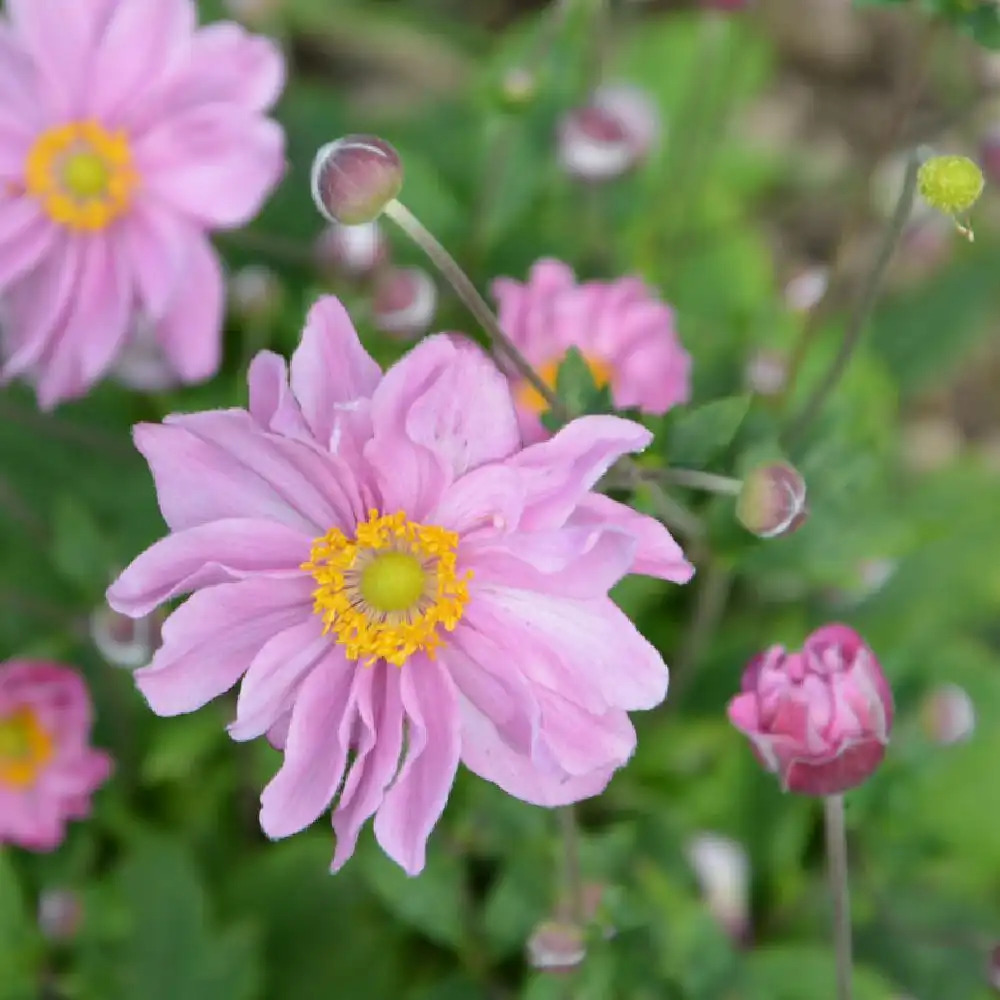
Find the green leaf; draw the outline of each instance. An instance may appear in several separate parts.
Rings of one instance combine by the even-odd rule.
[[[109,569],[113,562],[111,553],[100,528],[89,511],[71,496],[63,495],[57,501],[54,513],[54,536],[52,554],[53,563],[64,579],[76,585],[85,594],[90,596],[102,593],[109,582]]]
[[[755,949],[747,959],[747,991],[742,995],[747,1000],[814,1000],[832,995],[832,986],[834,975],[834,960],[832,950],[825,947],[794,944]],[[853,978],[853,995],[856,1000],[892,1000],[897,994],[893,986],[872,970],[855,967]]]
[[[18,881],[17,873],[8,855],[0,848],[0,1000],[33,1000],[38,991],[39,962],[41,957],[40,939],[35,922],[29,914]]]
[[[609,387],[597,385],[593,371],[581,351],[573,345],[566,353],[559,366],[556,383],[556,394],[572,415],[592,413],[607,412],[612,408]]]
[[[684,412],[673,423],[668,436],[667,456],[670,463],[682,466],[704,467],[732,443],[750,407],[751,399],[750,395],[737,395],[714,401]]]

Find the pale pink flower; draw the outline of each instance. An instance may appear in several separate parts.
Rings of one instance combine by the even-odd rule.
[[[53,663],[15,660],[0,665],[0,844],[10,843],[36,851],[52,851],[64,840],[66,821],[88,817],[92,793],[109,778],[113,766],[108,755],[89,746],[92,718],[89,694],[81,677],[71,669]]]
[[[443,809],[459,763],[523,800],[552,807],[598,793],[634,750],[635,735],[626,711],[653,707],[665,697],[668,674],[660,656],[607,596],[609,587],[630,571],[684,583],[693,570],[663,525],[590,490],[619,455],[648,446],[647,430],[612,415],[577,419],[549,440],[522,450],[508,382],[478,347],[446,334],[427,338],[384,374],[364,351],[341,303],[328,297],[315,306],[289,369],[273,352],[259,353],[249,370],[250,408],[177,415],[135,429],[136,444],[150,464],[170,534],[136,559],[109,591],[110,604],[137,617],[182,593],[195,592],[162,625],[163,645],[136,680],[154,711],[165,716],[193,711],[242,681],[231,735],[242,741],[266,734],[284,753],[284,764],[262,795],[261,825],[268,835],[281,838],[307,827],[335,801],[336,869],[352,855],[360,828],[372,815],[378,843],[411,874],[423,868],[426,839]]]
[[[283,86],[284,64],[275,45],[230,22],[197,29],[193,0],[9,0],[0,23],[0,295],[5,300],[2,377],[25,376],[34,382],[43,407],[83,394],[111,368],[139,330],[150,330],[179,381],[200,381],[216,373],[220,360],[224,289],[220,264],[205,232],[241,226],[254,216],[284,169],[282,128],[264,116]]]
[[[766,767],[778,775],[785,790],[811,795],[834,795],[863,782],[882,763],[894,715],[892,692],[875,656],[854,631],[842,624],[824,625],[808,637],[801,652],[788,653],[782,646],[774,646],[752,660],[743,675],[742,692],[729,703],[728,714],[734,726],[748,736],[755,751]]]
[[[534,265],[526,284],[507,278],[496,279],[492,287],[502,328],[549,386],[555,386],[558,369],[570,346],[580,349],[598,386],[609,385],[614,406],[659,415],[690,398],[690,357],[678,340],[672,309],[656,297],[641,279],[628,277],[609,282],[595,281],[577,283],[571,269],[562,262],[545,258]],[[530,386],[515,377],[514,386],[520,424],[526,441],[537,441],[546,435],[538,417],[546,408],[543,398]]]

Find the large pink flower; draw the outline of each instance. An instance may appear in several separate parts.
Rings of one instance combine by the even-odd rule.
[[[91,707],[88,692],[81,677],[69,668],[45,662],[11,661],[0,665],[0,843],[11,843],[34,850],[50,851],[64,840],[66,820],[86,818],[90,813],[90,795],[110,776],[112,764],[108,755],[90,747]]]
[[[502,328],[549,385],[554,387],[558,369],[569,348],[575,346],[585,356],[597,386],[609,385],[615,407],[632,408],[658,415],[689,399],[691,359],[680,343],[675,330],[673,309],[655,297],[639,278],[624,278],[609,282],[590,281],[578,284],[571,269],[560,261],[545,259],[534,264],[527,284],[503,277],[492,284]],[[514,380],[519,419],[525,440],[536,441],[547,435],[538,418],[546,407],[539,393],[519,380]]]
[[[863,782],[882,763],[892,725],[894,709],[891,689],[874,654],[851,628],[836,624],[821,627],[808,637],[801,652],[789,652],[777,645],[752,659],[743,674],[742,692],[729,703],[728,714],[734,726],[748,736],[758,757],[770,771],[777,773],[785,790],[811,795],[837,794]]]
[[[264,115],[283,86],[283,61],[274,45],[228,22],[197,30],[193,0],[7,0],[8,21],[0,17],[0,294],[2,306],[4,378],[25,375],[35,382],[42,407],[82,394],[111,367],[137,331],[150,332],[179,380],[196,381],[212,376],[219,366],[224,295],[221,269],[205,231],[239,226],[254,216],[283,171],[283,131]]]
[[[250,408],[169,417],[163,425],[137,426],[134,440],[151,465],[164,517],[172,532],[133,562],[108,592],[113,608],[136,617],[183,592],[195,592],[163,625],[163,645],[137,681],[153,710],[164,715],[191,712],[242,680],[232,735],[239,740],[267,734],[284,752],[284,765],[262,796],[261,826],[272,837],[288,836],[310,824],[335,800],[336,868],[350,858],[362,823],[375,814],[375,834],[386,852],[412,874],[423,867],[426,839],[444,807],[459,762],[517,797],[551,807],[598,793],[633,752],[635,737],[626,710],[651,708],[665,697],[668,674],[660,656],[606,594],[630,570],[684,583],[693,570],[663,525],[590,490],[620,454],[645,448],[651,435],[637,424],[612,416],[577,419],[549,440],[522,450],[507,380],[479,348],[445,334],[428,338],[384,375],[363,349],[340,302],[329,297],[315,306],[288,375],[283,359],[263,351],[250,366]]]

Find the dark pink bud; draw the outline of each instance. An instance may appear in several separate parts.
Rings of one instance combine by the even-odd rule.
[[[581,928],[569,922],[547,921],[537,926],[528,941],[528,958],[532,967],[551,972],[568,972],[580,965],[586,954],[585,936]]]
[[[374,221],[401,190],[403,179],[402,164],[395,147],[379,137],[367,135],[349,135],[326,145],[319,150],[313,162],[311,181],[312,194],[317,208],[328,219],[348,226]]]
[[[322,274],[333,277],[341,276],[360,278],[367,276],[388,260],[389,246],[379,223],[374,221],[350,226],[333,223],[326,227],[316,241],[314,252],[317,265]]]
[[[660,127],[659,115],[650,98],[641,89],[625,84],[614,84],[598,88],[587,105],[568,112],[561,121],[558,137],[559,162],[567,173],[581,180],[599,182],[616,178],[636,166],[649,152],[658,138]]]
[[[743,675],[742,692],[728,704],[730,722],[749,738],[756,754],[765,767],[778,775],[785,790],[816,796],[837,794],[863,783],[882,761],[889,738],[894,712],[892,693],[875,655],[852,629],[835,623],[818,629],[807,639],[801,652],[790,653],[778,645],[752,659]]]
[[[389,268],[379,275],[373,293],[372,306],[374,323],[380,331],[402,339],[413,338],[425,332],[433,319],[437,303],[437,289],[431,276],[421,268]]]
[[[796,469],[787,463],[773,462],[755,468],[745,478],[737,502],[736,517],[748,530],[762,538],[769,538],[794,532],[806,519],[806,484]]]

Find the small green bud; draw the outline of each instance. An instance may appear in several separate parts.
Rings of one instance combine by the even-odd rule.
[[[736,517],[746,529],[761,538],[770,538],[790,533],[798,529],[806,519],[806,485],[802,477],[795,468],[785,462],[773,462],[753,468],[745,478],[737,502]]]
[[[977,201],[984,187],[983,173],[975,162],[965,156],[949,155],[933,157],[924,162],[918,171],[918,185],[921,196],[930,206],[955,218],[960,232],[971,240],[973,236],[971,228],[959,221],[958,217],[967,213]]]

